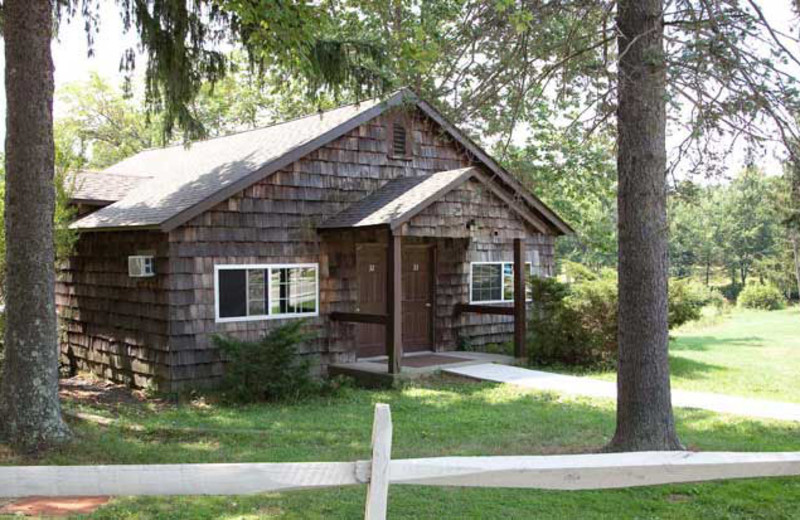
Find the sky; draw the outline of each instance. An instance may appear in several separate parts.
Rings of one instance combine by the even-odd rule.
[[[122,74],[119,70],[120,59],[127,48],[136,48],[137,38],[135,32],[125,35],[115,0],[101,0],[100,19],[100,30],[95,42],[93,57],[87,55],[88,46],[83,24],[80,18],[61,27],[58,38],[52,46],[55,69],[55,81],[57,91],[59,86],[88,79],[90,72],[95,71],[106,78],[121,84]],[[792,0],[757,0],[770,23],[777,29],[790,34],[797,34],[796,21],[790,7]],[[766,150],[763,158],[758,163],[767,170],[777,173],[780,169],[779,150],[777,146]],[[728,171],[737,171],[744,163],[746,158],[744,146],[739,146],[734,152],[725,158]],[[4,77],[0,73],[0,137],[0,148],[5,143],[5,114]],[[673,132],[667,143],[668,149],[676,145],[681,139]],[[0,71],[5,69],[3,42],[0,39]],[[56,118],[63,113],[64,107],[60,106],[56,98],[54,108]]]

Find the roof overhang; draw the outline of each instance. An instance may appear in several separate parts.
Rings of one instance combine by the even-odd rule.
[[[321,231],[336,229],[361,229],[380,226],[396,231],[434,203],[440,200],[447,194],[470,180],[476,180],[497,197],[514,213],[527,224],[542,233],[550,234],[550,227],[528,208],[511,197],[477,167],[467,167],[461,169],[446,171],[418,177],[402,178],[390,181],[381,188],[351,205],[343,211],[324,222],[317,228]]]

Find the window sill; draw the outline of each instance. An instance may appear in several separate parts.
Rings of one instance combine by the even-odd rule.
[[[214,323],[235,323],[242,322],[265,321],[284,319],[319,317],[319,312],[314,312],[312,313],[294,313],[290,314],[268,315],[251,316],[241,317],[234,317],[216,318]]]

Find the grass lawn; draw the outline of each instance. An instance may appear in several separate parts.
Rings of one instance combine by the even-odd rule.
[[[66,407],[115,416],[147,427],[144,432],[73,421],[76,442],[39,460],[20,460],[0,450],[0,464],[60,464],[322,461],[368,459],[373,403],[388,402],[392,408],[395,427],[394,458],[455,455],[546,454],[596,451],[608,441],[615,425],[612,401],[571,399],[504,386],[445,380],[434,380],[390,392],[346,389],[341,395],[292,405],[258,405],[234,408],[200,402],[178,405],[150,402],[98,404],[91,400],[67,401]],[[666,518],[728,519],[733,518],[800,518],[800,477],[663,486],[611,491],[563,492],[503,489],[472,489],[396,486],[390,489],[390,519],[529,518],[598,518],[621,519]],[[209,518],[352,519],[362,516],[365,487],[238,497],[118,498],[89,517],[96,519],[204,519]],[[679,410],[677,416],[681,438],[692,449],[742,451],[800,451],[800,424],[760,421],[716,415],[710,412]],[[186,427],[206,429],[187,433]]]
[[[675,338],[670,344],[670,357],[672,384],[674,388],[791,402],[800,402],[800,307],[794,307],[779,311],[761,311],[736,309],[721,317],[706,316],[703,320],[685,325],[670,334]],[[617,376],[613,371],[591,376],[614,381]]]

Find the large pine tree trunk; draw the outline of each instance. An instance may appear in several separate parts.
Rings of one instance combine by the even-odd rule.
[[[794,268],[796,279],[798,294],[800,298],[800,232],[796,230],[790,230],[790,241],[791,241],[793,250]]]
[[[619,282],[619,344],[617,428],[609,449],[617,451],[666,450],[680,449],[672,412],[668,360],[667,284],[668,274],[668,230],[666,210],[666,140],[665,70],[663,44],[662,0],[618,0],[619,49],[618,134]]]
[[[800,159],[796,156],[800,151],[795,149],[793,154],[790,183],[790,199],[789,232],[789,236],[793,251],[794,268],[797,285],[798,295],[800,298]]]
[[[0,388],[0,435],[13,446],[31,450],[67,439],[69,432],[61,416],[58,395],[58,363],[57,326],[54,297],[54,244],[53,240],[54,188],[54,152],[52,107],[54,84],[51,50],[53,8],[50,0],[6,0],[4,4],[5,73],[7,109],[6,124],[6,195],[5,218],[7,250],[5,357]]]

